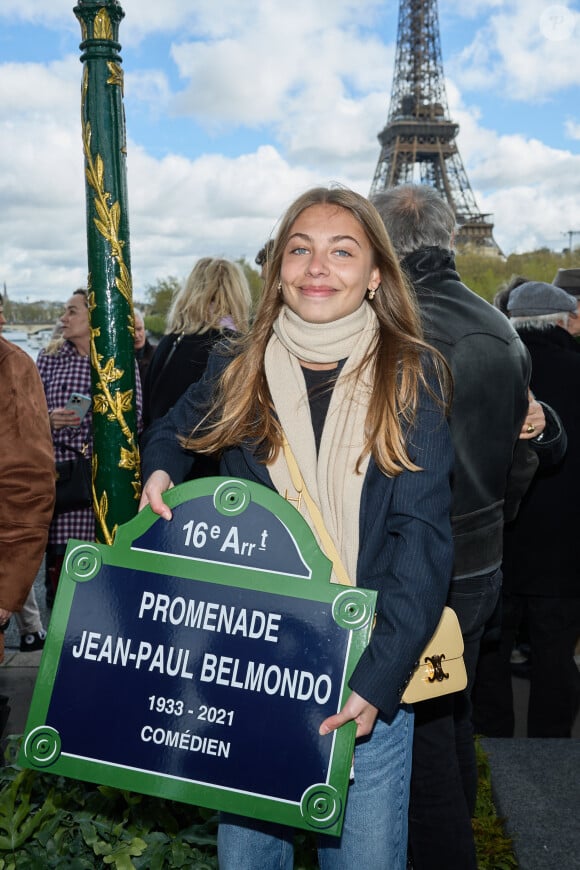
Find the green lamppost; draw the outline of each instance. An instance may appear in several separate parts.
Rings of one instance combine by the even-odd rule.
[[[125,13],[116,0],[80,0],[74,10],[82,28],[81,59],[83,66],[81,112],[87,203],[88,281],[91,326],[91,356],[93,399],[94,450],[92,475],[94,508],[97,521],[97,539],[105,543],[112,544],[117,527],[135,515],[140,491],[140,476],[135,399],[134,329],[125,161],[126,145],[123,103],[123,77],[118,39],[119,24]]]

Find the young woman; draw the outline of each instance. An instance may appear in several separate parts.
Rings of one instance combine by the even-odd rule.
[[[37,365],[45,391],[56,461],[75,459],[78,455],[75,451],[85,450],[88,456],[92,456],[92,414],[90,410],[81,421],[75,412],[64,407],[72,391],[91,396],[90,341],[90,323],[86,291],[79,289],[67,301],[60,322],[62,328],[60,337],[38,356]],[[95,521],[92,507],[87,507],[65,513],[55,514],[50,527],[46,557],[47,601],[51,607],[54,596],[68,539],[74,537],[84,540],[95,540]]]
[[[294,492],[281,446],[284,433],[351,578],[362,587],[378,590],[376,623],[372,637],[350,680],[351,695],[339,713],[319,724],[323,735],[353,720],[357,723],[353,781],[349,791],[342,836],[319,838],[320,868],[380,868],[395,870],[406,867],[407,813],[412,744],[413,712],[399,701],[420,653],[435,628],[445,602],[453,562],[449,516],[449,481],[452,453],[445,417],[439,359],[422,341],[417,312],[380,217],[368,200],[344,188],[317,188],[304,193],[290,206],[279,226],[261,303],[251,330],[230,352],[211,355],[206,374],[149,433],[143,459],[145,485],[141,501],[167,520],[171,515],[161,493],[182,479],[188,460],[181,447],[221,454],[221,473],[257,481],[282,493]],[[223,813],[218,838],[220,868],[292,868],[292,830]]]

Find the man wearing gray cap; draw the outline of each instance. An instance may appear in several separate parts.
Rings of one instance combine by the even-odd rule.
[[[552,468],[540,468],[522,501],[517,518],[506,526],[504,534],[503,616],[499,646],[481,651],[474,696],[476,729],[489,737],[512,737],[514,725],[513,703],[509,662],[517,626],[525,619],[531,651],[530,693],[527,720],[527,737],[569,738],[580,700],[580,676],[574,661],[574,648],[580,629],[580,576],[577,542],[580,525],[580,502],[578,498],[578,482],[580,478],[580,357],[568,326],[577,318],[576,299],[563,289],[542,282],[526,282],[512,291],[508,304],[509,316],[532,357],[531,389],[558,412],[566,431],[569,447],[562,460]]]
[[[513,289],[507,304],[508,313],[515,327],[522,326],[529,321],[534,321],[533,327],[542,328],[542,324],[552,324],[561,326],[567,323],[567,317],[571,312],[574,317],[576,309],[575,301],[569,292],[552,284],[533,281],[527,281]],[[538,322],[539,317],[548,318]]]

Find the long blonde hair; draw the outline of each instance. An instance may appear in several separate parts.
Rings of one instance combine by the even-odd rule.
[[[208,416],[182,444],[199,452],[215,453],[245,441],[253,442],[262,461],[274,458],[281,446],[281,430],[275,414],[265,374],[264,356],[274,322],[283,303],[278,285],[284,251],[294,223],[304,210],[314,205],[329,204],[349,211],[362,226],[373,250],[374,264],[380,270],[381,284],[371,303],[379,322],[378,339],[361,366],[371,365],[374,384],[367,414],[365,452],[370,452],[380,469],[388,475],[398,475],[404,468],[418,470],[406,450],[404,429],[413,423],[418,405],[422,387],[438,399],[448,391],[448,370],[441,356],[423,340],[419,314],[414,294],[402,272],[382,220],[373,205],[364,197],[343,187],[311,189],[298,198],[288,209],[281,220],[271,256],[263,294],[251,331],[237,342],[239,351],[224,371],[219,382],[214,404]],[[424,367],[436,374],[439,383],[434,392]]]
[[[248,282],[241,268],[236,264],[224,259],[204,257],[197,262],[182,287],[175,296],[168,313],[166,333],[204,333],[211,329],[222,329],[225,321],[231,321],[237,331],[246,332],[248,328],[251,303],[251,296]]]

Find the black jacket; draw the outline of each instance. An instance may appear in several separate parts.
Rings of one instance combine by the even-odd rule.
[[[508,494],[515,449],[528,406],[527,391],[531,368],[528,354],[518,335],[504,315],[461,283],[451,251],[431,246],[409,255],[401,262],[415,288],[422,315],[426,339],[441,352],[450,367],[455,384],[449,422],[455,451],[455,462],[452,486],[452,524],[455,549],[454,578],[467,577],[490,572],[501,565],[505,499]],[[538,464],[528,450],[518,446],[517,458],[519,473],[513,473],[521,488],[523,476],[527,485]]]
[[[154,420],[165,415],[192,383],[200,379],[205,370],[212,347],[230,333],[211,329],[203,333],[183,334],[173,333],[162,336],[149,367],[143,388],[143,414],[145,427]]]
[[[540,468],[523,500],[516,521],[506,526],[504,546],[504,582],[506,591],[531,595],[580,597],[580,567],[577,542],[580,529],[580,507],[578,497],[580,474],[580,355],[576,341],[561,327],[553,326],[547,329],[521,329],[520,334],[532,357],[532,389],[552,406],[561,419],[567,435],[568,450],[559,463],[546,468]]]

